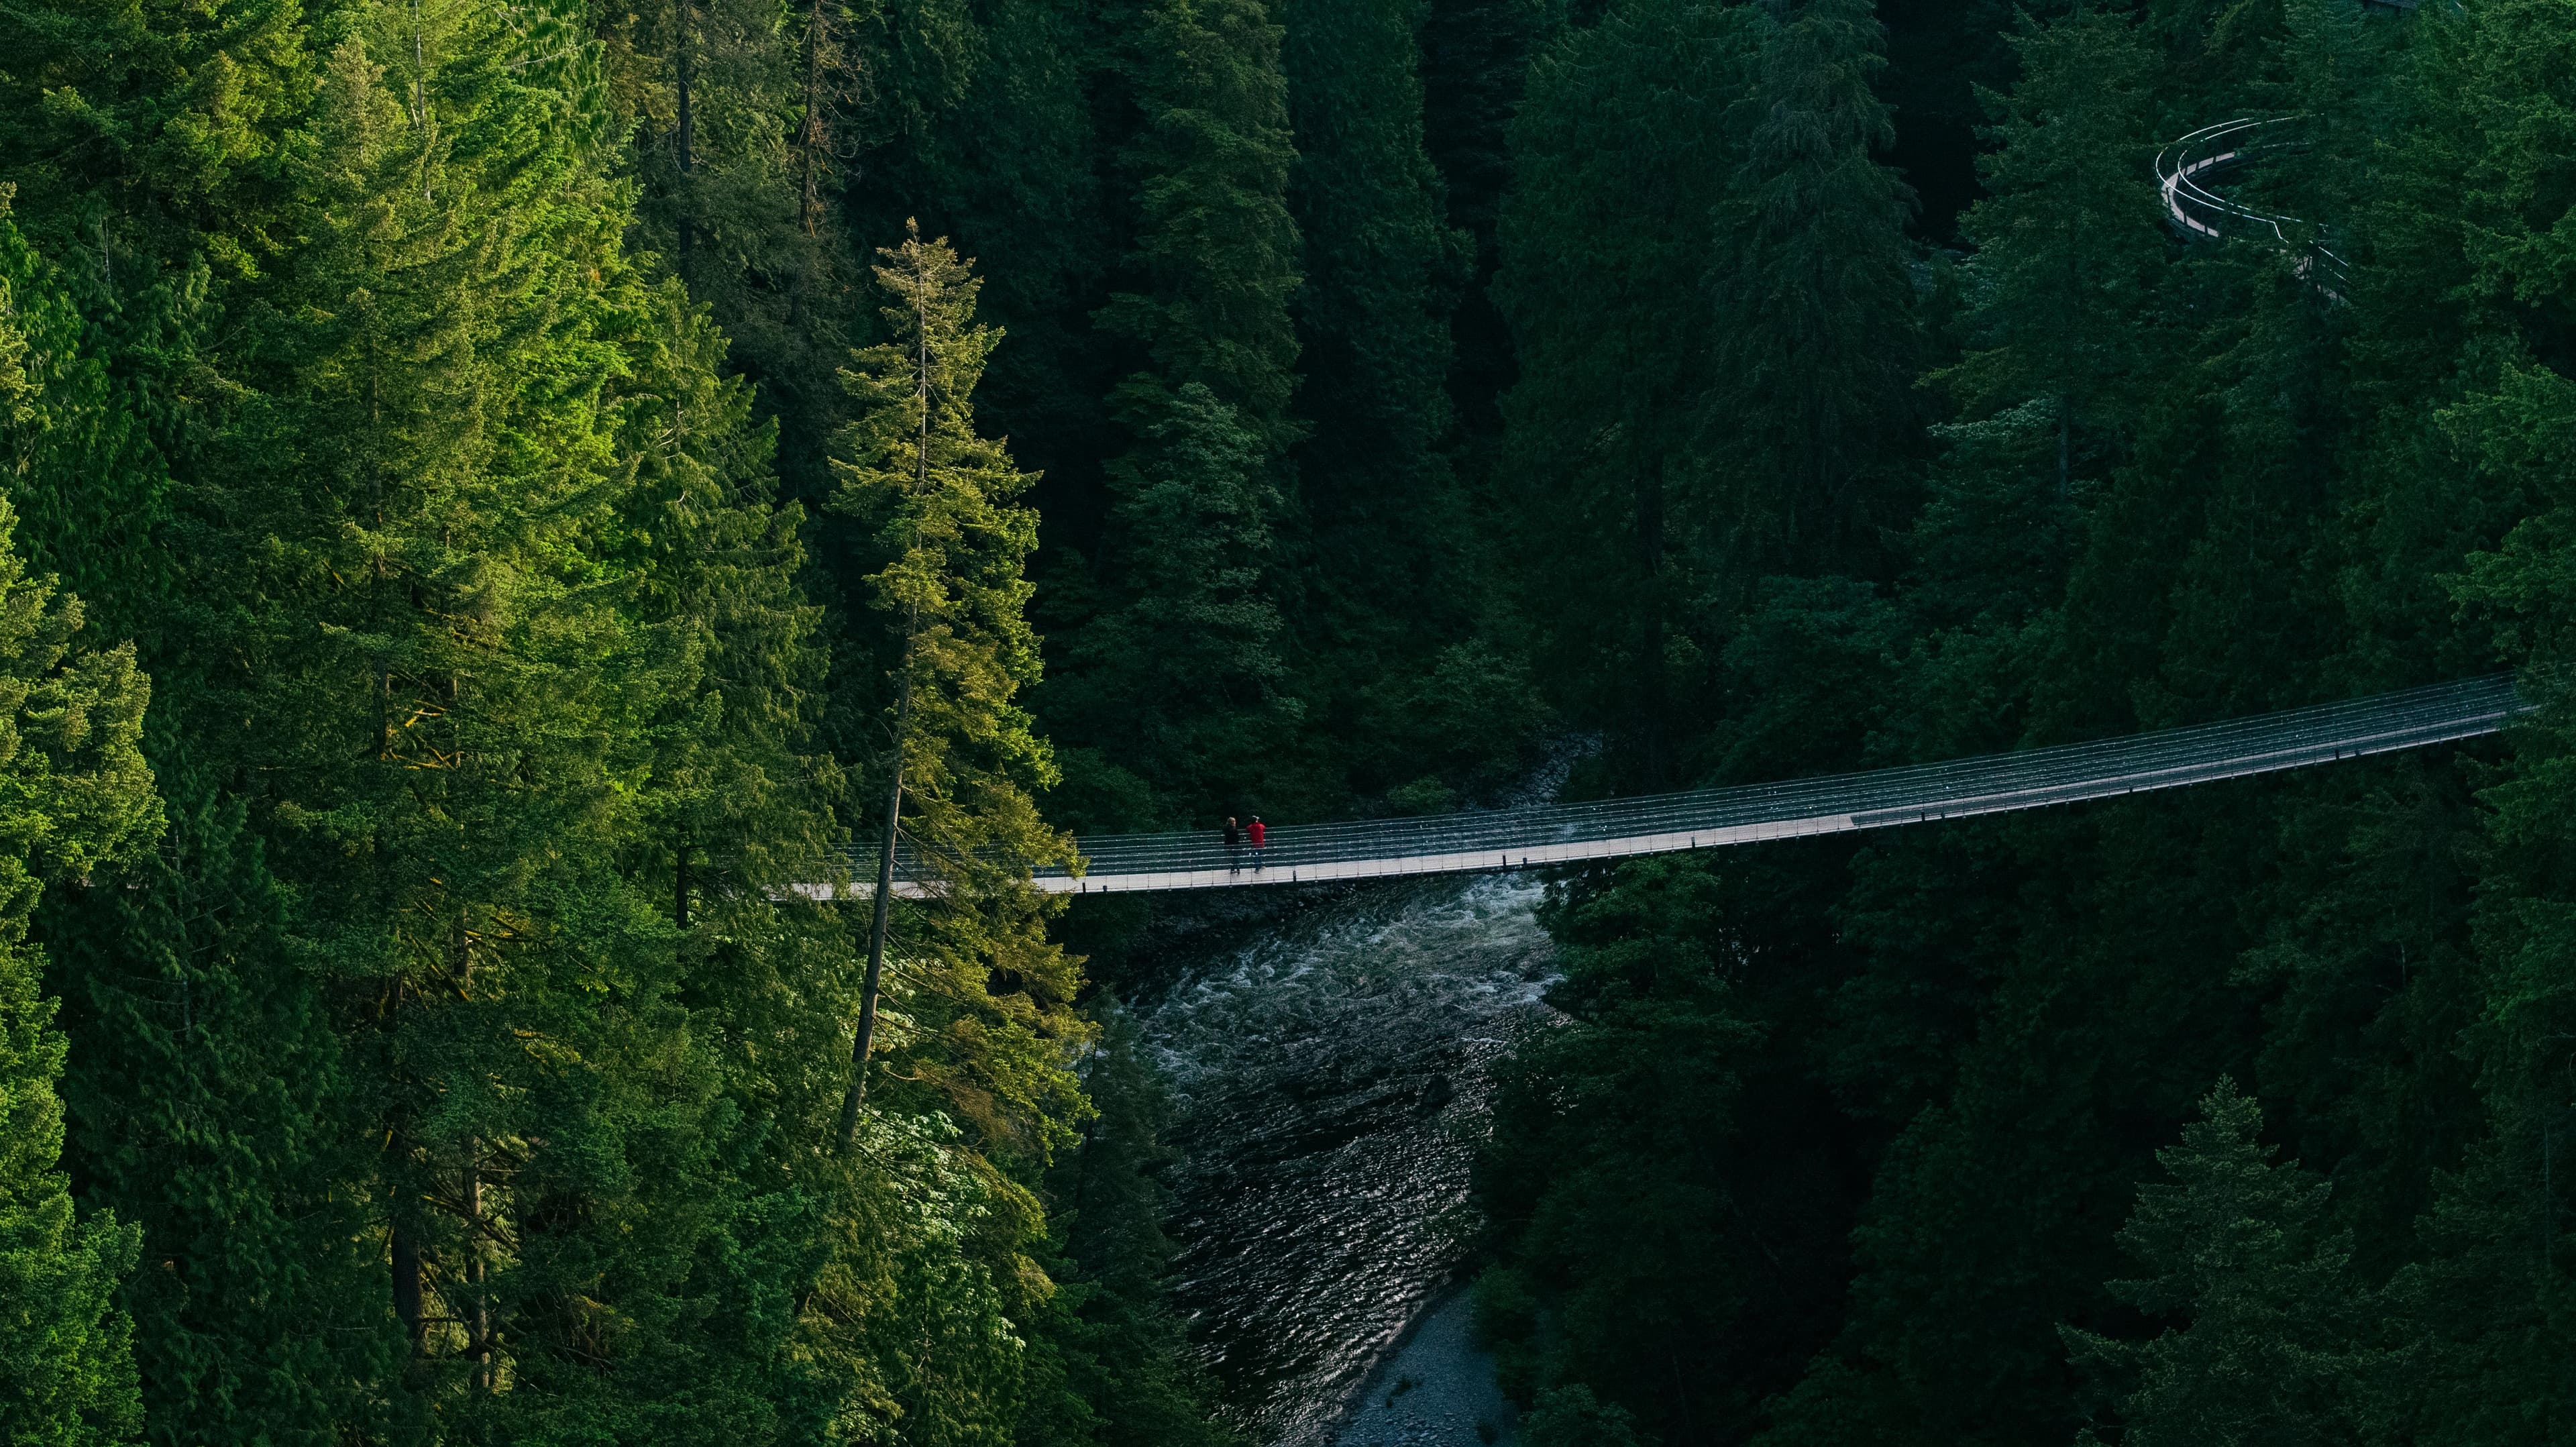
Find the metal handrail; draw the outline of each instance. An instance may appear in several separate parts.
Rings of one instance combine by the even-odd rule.
[[[2298,264],[2301,277],[2313,280],[2320,272],[2338,286],[2348,280],[2348,264],[2325,242],[2325,227],[2315,227],[2315,241],[2295,241],[2291,231],[2311,226],[2304,218],[2252,209],[2213,189],[2222,177],[2256,161],[2283,154],[2304,154],[2307,149],[2304,116],[2238,117],[2195,130],[2161,149],[2155,164],[2164,211],[2169,221],[2186,237],[2219,240],[2241,230],[2268,231],[2272,244],[2302,253]],[[2338,300],[2341,294],[2320,280],[2319,287]]]

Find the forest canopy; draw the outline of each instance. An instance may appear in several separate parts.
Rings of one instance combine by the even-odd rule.
[[[2556,1442],[2576,1415],[2558,1128],[2570,1122],[2576,724],[2565,682],[2576,586],[2576,0],[631,0],[23,0],[0,11],[0,1428],[10,1443],[716,1443],[1219,1447],[1233,1441],[1166,1293],[1170,1101],[1118,997],[1153,908],[1045,898],[1026,876],[1086,833],[1438,812],[1501,798],[1548,747],[1583,754],[1569,797],[1743,783],[2099,738],[2514,668],[2537,711],[2502,740],[2149,798],[1570,872],[1549,886],[1556,1019],[1510,1052],[1476,1164],[1476,1308],[1529,1444]],[[2285,139],[2230,184],[2277,228],[2216,241],[2172,224],[2155,159],[2178,136],[2241,117]],[[868,879],[900,835],[936,887],[875,909],[817,902],[795,886]]]

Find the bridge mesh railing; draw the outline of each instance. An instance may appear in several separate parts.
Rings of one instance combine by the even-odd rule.
[[[1084,838],[1076,842],[1088,877],[1181,874],[1261,866],[1264,874],[1312,865],[1526,851],[1569,844],[1701,834],[1848,816],[1851,828],[2029,807],[2176,786],[2491,733],[2522,706],[2511,675],[2497,675],[2339,703],[2162,732],[1946,762],[1790,781],[1574,804],[1271,828],[1265,850],[1228,849],[1213,830]],[[921,878],[908,853],[899,857],[898,878]],[[1068,870],[1048,867],[1038,876],[1063,878]]]

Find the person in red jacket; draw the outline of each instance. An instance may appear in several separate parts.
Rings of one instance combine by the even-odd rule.
[[[1262,869],[1262,852],[1266,843],[1266,827],[1260,816],[1254,816],[1247,827],[1246,833],[1253,852],[1253,867],[1256,873]]]

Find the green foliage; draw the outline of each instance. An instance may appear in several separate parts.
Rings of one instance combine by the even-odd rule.
[[[128,638],[158,625],[137,600],[158,595],[170,575],[166,563],[153,560],[145,543],[162,506],[167,477],[163,460],[110,373],[94,330],[85,324],[67,291],[63,271],[46,263],[13,224],[0,231],[0,286],[7,287],[12,321],[8,354],[0,366],[0,407],[8,408],[8,493],[20,509],[29,559],[107,606],[97,621]]]
[[[1961,229],[1978,247],[1968,270],[1970,352],[1946,377],[1969,409],[1983,414],[2038,401],[2054,414],[2057,486],[2071,488],[2080,448],[2089,474],[2118,459],[2125,406],[2141,374],[2158,365],[2157,335],[2138,324],[2156,305],[2167,248],[2157,223],[2150,159],[2156,146],[2155,57],[2136,37],[2130,16],[2099,9],[2044,27],[2028,24],[2012,38],[2024,73],[2008,98],[1988,91],[1985,98],[1997,117],[1982,172],[1991,194],[1968,209]]]
[[[2161,1447],[2263,1440],[2291,1443],[2356,1441],[2363,1389],[2383,1367],[2362,1345],[2375,1304],[2350,1277],[2351,1236],[2327,1230],[2324,1207],[2331,1188],[2259,1142],[2262,1108],[2223,1076],[2176,1147],[2157,1152],[2172,1182],[2145,1186],[2119,1241],[2147,1275],[2111,1283],[2115,1295],[2153,1317],[2186,1321],[2147,1342],[2125,1342],[2070,1328],[2065,1336],[2077,1362],[2098,1365],[2129,1384],[2119,1403],[2123,1441]]]
[[[984,9],[978,41],[983,57],[954,108],[871,163],[872,176],[847,203],[877,234],[890,237],[908,216],[957,237],[984,279],[981,313],[1000,323],[1010,340],[991,357],[978,397],[979,411],[995,434],[1011,436],[1016,457],[1048,475],[1033,496],[1047,514],[1049,536],[1088,549],[1093,521],[1082,508],[1057,503],[1085,495],[1101,450],[1114,445],[1105,402],[1120,369],[1090,318],[1121,255],[1109,210],[1119,193],[1103,157],[1117,137],[1107,93],[1115,76],[1110,18],[1093,8],[1035,0],[1009,0]]]
[[[1786,5],[1738,18],[1730,86],[1647,84],[1691,50],[1621,44],[1665,8],[1636,0],[1557,41],[1518,120],[1519,191],[1504,213],[1502,288],[1523,363],[1503,441],[1545,542],[1593,561],[1576,596],[1551,595],[1541,680],[1588,718],[1630,720],[1595,782],[1763,780],[2072,740],[2524,664],[2534,700],[2559,708],[2571,351],[2557,315],[2564,10],[2473,0],[2400,14],[2329,3],[2042,7],[2023,20],[1889,12],[1908,64],[1949,45],[1959,72],[1898,78],[1901,95],[1983,83],[1990,125],[1958,257],[1907,255],[1892,178],[1874,168],[1870,21],[1859,6]],[[1500,1261],[1483,1299],[1520,1399],[1580,1384],[1668,1440],[2064,1442],[2089,1426],[2110,1440],[2542,1441],[2564,1424],[2564,1066],[2561,722],[2546,709],[2503,744],[2233,787],[1782,849],[1680,890],[1676,865],[1640,864],[1571,882],[1549,922],[1566,952],[1568,1026],[1519,1047],[1478,1177]],[[2225,178],[2248,201],[2307,219],[2218,245],[2159,235],[2150,156],[2181,132],[2232,115],[2289,113],[2311,129]],[[1582,1050],[1635,1010],[1599,979],[1654,980],[1687,957],[1712,957],[1739,1040]],[[1786,519],[1843,477],[1869,523],[1734,549],[1744,518]],[[1704,1207],[1688,1242],[1652,1209],[1674,1181],[1778,1191],[1773,1214]],[[1744,147],[1727,196],[1657,168],[1726,134]],[[2263,1080],[2270,1136],[2317,1173],[2270,1163],[2252,1102],[2223,1093],[2187,1128],[2192,1101],[2216,1076]],[[1691,220],[1643,222],[1668,194],[1727,218],[1742,245],[1690,257]],[[1630,297],[1716,296],[1708,351]],[[1733,1081],[1723,1110],[1664,1084],[1687,1060]],[[1843,1234],[1849,1255],[1791,1256],[1784,1217]],[[1659,1091],[1716,1125],[1684,1142],[1653,1128]],[[1655,1284],[1734,1261],[1767,1265],[1668,1301]],[[1601,1093],[1604,1062],[1655,1061],[1657,1083]],[[1679,118],[1683,98],[1762,96],[1726,120]],[[1586,1304],[1595,1279],[1633,1282],[1622,1317]],[[1657,1379],[1641,1366],[1665,1340],[1697,1343]],[[1719,418],[1721,444],[1669,429],[1674,415]],[[1744,1353],[1751,1336],[1804,1359],[1785,1370]],[[1891,158],[1923,155],[1901,108]],[[2322,242],[2346,263],[2331,289],[2310,248]]]
[[[129,855],[160,830],[160,807],[139,744],[149,687],[128,644],[102,649],[83,634],[83,608],[45,577],[31,576],[14,549],[15,508],[0,499],[0,1430],[13,1442],[68,1446],[129,1440],[141,1417],[130,1317],[114,1293],[137,1259],[139,1232],[109,1211],[77,1212],[60,1164],[66,1123],[59,1093],[68,1043],[54,1023],[58,1002],[42,993],[43,953],[28,937],[29,920],[49,879],[80,879]],[[0,279],[0,434],[21,448],[29,432],[42,436],[50,403],[43,370],[29,376],[30,338],[15,325],[18,297],[33,290],[24,275]],[[0,241],[16,246],[15,228],[0,210]],[[28,296],[29,312],[44,317],[39,294]]]
[[[1308,261],[1296,304],[1306,373],[1300,409],[1311,425],[1299,462],[1310,555],[1304,559],[1308,646],[1368,681],[1402,669],[1403,657],[1423,654],[1422,636],[1455,631],[1463,621],[1471,536],[1461,492],[1442,446],[1453,426],[1446,388],[1451,352],[1447,322],[1464,267],[1468,239],[1445,224],[1441,182],[1424,148],[1424,95],[1411,12],[1399,7],[1346,0],[1299,0],[1283,9],[1290,108],[1298,153],[1290,197]]]
[[[214,8],[10,11],[0,162],[29,230],[0,232],[10,316],[6,468],[28,555],[83,590],[164,681],[151,746],[175,793],[160,845],[116,861],[47,854],[116,820],[59,793],[29,868],[83,877],[44,907],[72,1041],[68,1074],[30,950],[8,975],[32,1120],[61,1075],[74,1136],[16,1131],[73,1362],[46,1409],[156,1440],[887,1441],[1101,1440],[1216,1441],[1161,1293],[1152,1093],[1129,1049],[1098,1074],[1114,1122],[1081,1150],[1079,977],[1021,867],[1068,851],[1036,810],[1056,767],[1020,696],[1040,672],[1024,567],[1036,537],[1023,474],[968,403],[996,347],[960,262],[915,240],[882,327],[854,303],[852,251],[906,213],[953,217],[1000,262],[996,306],[1030,342],[999,358],[996,406],[1082,489],[1124,499],[1099,582],[1113,626],[1199,646],[1190,607],[1252,604],[1187,678],[1225,696],[1202,709],[1167,689],[1168,753],[1134,753],[1116,707],[1101,710],[1106,815],[1185,809],[1263,772],[1298,714],[1280,598],[1307,592],[1292,477],[1298,271],[1283,33],[1261,6],[523,6],[242,3]],[[1353,15],[1374,67],[1334,83],[1389,108],[1344,161],[1337,229],[1406,206],[1413,246],[1341,260],[1335,332],[1405,349],[1389,472],[1442,499],[1447,231],[1404,107],[1415,66],[1402,18]],[[846,1162],[828,1153],[859,980],[844,920],[785,900],[870,824],[888,715],[901,714],[907,839],[953,886],[900,915],[884,1087]],[[1455,593],[1438,649],[1477,761],[1518,744],[1509,653],[1460,647]],[[1423,596],[1410,506],[1335,532],[1357,591],[1420,581]],[[1045,1214],[1061,1155],[1119,1201],[1086,1228]],[[1199,517],[1216,545],[1178,617],[1157,571],[1196,543]],[[151,798],[124,714],[115,788]],[[1464,547],[1456,517],[1423,558]],[[834,504],[816,524],[778,494]]]
[[[1912,197],[1872,152],[1892,139],[1893,125],[1870,85],[1883,60],[1884,33],[1868,0],[1800,0],[1764,38],[1744,136],[1744,156],[1720,207],[1709,283],[1722,327],[1699,440],[1714,464],[1716,491],[1702,504],[1723,559],[1735,565],[1831,560],[1863,546],[1881,514],[1864,489],[1909,415],[1906,399],[1916,361],[1910,317],[1914,299],[1901,227]],[[1721,579],[1723,594],[1741,588],[1741,576]]]
[[[127,358],[154,374],[186,354],[185,338],[202,322],[206,287],[216,279],[253,278],[294,244],[292,234],[275,229],[300,125],[310,114],[319,67],[305,36],[311,16],[294,0],[241,0],[216,7],[145,3],[109,8],[41,3],[13,9],[0,23],[0,37],[12,59],[1,90],[0,166],[20,193],[19,216],[37,245],[74,275],[81,303],[134,344]]]
[[[23,946],[13,946],[0,974],[0,1103],[8,1129],[6,1154],[0,1156],[0,1278],[10,1305],[0,1329],[0,1415],[12,1439],[36,1443],[88,1444],[129,1440],[142,1417],[132,1346],[132,1323],[113,1295],[136,1261],[139,1232],[104,1212],[76,1217],[68,1182],[56,1168],[63,1140],[63,1110],[55,1089],[65,1053],[65,1038],[51,1026],[56,1002],[39,994],[38,970]]]
[[[1261,797],[1260,771],[1302,713],[1279,655],[1283,622],[1264,582],[1274,549],[1270,521],[1281,505],[1257,435],[1204,384],[1187,383],[1175,393],[1141,380],[1120,393],[1122,415],[1139,436],[1140,448],[1110,465],[1110,487],[1119,504],[1117,557],[1134,599],[1090,623],[1069,651],[1067,677],[1052,689],[1052,713],[1073,722],[1082,736],[1120,739],[1119,758],[1165,800],[1201,800],[1248,787]]]
[[[1755,53],[1767,23],[1758,9],[1649,1],[1617,7],[1597,25],[1562,36],[1536,63],[1510,134],[1519,169],[1500,216],[1500,266],[1493,293],[1512,325],[1522,379],[1503,400],[1505,429],[1498,498],[1511,517],[1509,564],[1526,589],[1521,605],[1544,623],[1541,672],[1580,721],[1618,726],[1646,779],[1668,778],[1675,719],[1668,681],[1670,619],[1699,589],[1685,543],[1701,530],[1702,513],[1679,506],[1703,478],[1694,408],[1715,383],[1717,326],[1696,298],[1718,238],[1714,218],[1742,143],[1729,112],[1750,91]]]
[[[1539,1396],[1521,1425],[1520,1439],[1536,1447],[1635,1447],[1639,1441],[1630,1414],[1616,1405],[1600,1403],[1588,1388],[1578,1385],[1550,1390]]]
[[[1182,1325],[1160,1297],[1175,1247],[1162,1230],[1170,1196],[1158,1177],[1174,1158],[1162,1138],[1170,1123],[1171,1102],[1142,1048],[1134,1022],[1113,1002],[1102,1002],[1099,1044],[1087,1062],[1083,1086],[1098,1113],[1047,1178],[1045,1189],[1060,1287],[1038,1322],[1033,1351],[1031,1408],[1021,1419],[1017,1441],[1027,1447],[1093,1443],[1123,1447],[1223,1447],[1236,1439],[1207,1417],[1207,1387],[1187,1355]]]
[[[638,228],[630,244],[658,256],[723,328],[734,369],[759,382],[758,410],[776,419],[788,443],[777,460],[788,493],[817,502],[828,489],[818,454],[840,415],[836,372],[855,318],[844,300],[851,263],[846,232],[820,191],[809,200],[806,182],[836,143],[830,131],[846,86],[835,79],[849,60],[846,32],[854,19],[837,6],[777,6],[733,0],[671,0],[668,4],[605,8],[590,21],[606,40],[600,64],[611,112],[633,138]],[[823,136],[808,134],[803,106],[813,88]],[[820,64],[809,64],[806,39],[820,16]]]
[[[75,1032],[88,1048],[75,1057],[66,1086],[82,1178],[139,1226],[148,1255],[127,1286],[149,1439],[161,1442],[330,1442],[345,1428],[379,1421],[372,1388],[391,1368],[402,1345],[381,1307],[382,1267],[366,1249],[368,1214],[342,1183],[365,1176],[371,1153],[352,1078],[312,961],[299,953],[287,924],[288,903],[238,802],[220,800],[201,772],[163,768],[173,818],[155,850],[45,909]]]
[[[1130,793],[1118,776],[1142,778],[1157,796],[1152,815],[1121,823],[1244,812],[1253,798],[1313,795],[1276,777],[1275,756],[1302,708],[1285,687],[1275,529],[1291,511],[1289,449],[1306,430],[1290,412],[1299,344],[1289,302],[1300,285],[1300,237],[1288,203],[1292,151],[1280,28],[1257,0],[1153,0],[1111,39],[1112,72],[1133,106],[1134,132],[1116,153],[1120,176],[1132,187],[1132,244],[1117,288],[1093,319],[1101,332],[1132,344],[1119,355],[1149,364],[1113,386],[1108,409],[1128,441],[1102,468],[1108,524],[1088,576],[1080,630],[1067,642],[1067,680],[1041,706],[1070,743],[1097,750],[1116,772],[1079,781],[1080,791],[1100,801]]]
[[[1522,745],[1540,734],[1550,720],[1545,699],[1526,659],[1482,637],[1445,647],[1426,663],[1373,683],[1367,692],[1389,772],[1416,767],[1435,771],[1425,777],[1483,781],[1517,761]]]
[[[1278,26],[1256,0],[1149,0],[1136,20],[1127,63],[1142,122],[1120,161],[1135,180],[1138,223],[1130,265],[1150,289],[1117,293],[1099,319],[1106,330],[1142,344],[1165,390],[1199,384],[1236,413],[1269,455],[1279,455],[1300,431],[1288,415],[1297,345],[1288,302],[1300,283],[1297,231],[1285,200],[1292,157]]]
[[[1607,735],[1582,790],[1748,782],[2095,737],[2518,665],[2543,711],[2503,742],[2090,807],[1578,873],[1555,886],[1563,1016],[1505,1061],[1475,1179],[1489,1229],[1477,1304],[1533,1443],[2063,1442],[2077,1435],[2537,1444],[2566,1436],[2569,746],[2564,688],[2576,527],[2567,0],[1959,5],[1673,0],[1023,0],[472,8],[443,0],[31,3],[0,11],[0,288],[0,468],[16,528],[0,891],[0,1420],[28,1440],[1215,1444],[1162,1283],[1166,1108],[1128,1023],[1078,1006],[1082,966],[1023,867],[1070,854],[1062,829],[1448,808],[1497,788],[1555,719]],[[862,975],[845,910],[798,896],[890,822],[941,888],[896,908],[872,1108],[838,1149]],[[2306,131],[2225,178],[2285,233],[2185,245],[2156,216],[2154,148],[2198,124],[2297,114]]]
[[[1506,1384],[1545,1415],[1552,1392],[1599,1393],[1664,1440],[1745,1430],[1763,1385],[1786,1385],[1800,1359],[1780,1345],[1811,1330],[1798,1290],[1837,1265],[1841,1223],[1807,1208],[1831,1139],[1821,1102],[1783,1073],[1764,1024],[1767,1001],[1757,974],[1798,941],[1762,935],[1749,905],[1778,879],[1675,860],[1624,871],[1615,887],[1557,895],[1544,918],[1562,944],[1564,977],[1549,996],[1573,1021],[1522,1046],[1498,1078],[1492,1133],[1477,1161],[1477,1185],[1506,1257],[1478,1286],[1479,1329],[1498,1348]],[[1565,1401],[1566,1431],[1593,1420]]]
[[[976,431],[971,396],[999,334],[973,320],[978,284],[944,241],[924,243],[917,234],[880,254],[888,342],[857,354],[849,375],[856,415],[835,449],[836,510],[858,517],[884,553],[866,581],[890,674],[885,737],[903,772],[903,837],[946,888],[906,913],[899,999],[908,1000],[907,1036],[894,1044],[892,1073],[931,1085],[994,1155],[1035,1170],[1061,1141],[1079,1098],[1063,1057],[1085,1034],[1072,1012],[1077,964],[1045,936],[1046,900],[1027,883],[1030,865],[1066,860],[1070,843],[1038,817],[1033,794],[1054,781],[1053,759],[1013,696],[1038,677],[1037,641],[1025,618],[1025,562],[1035,546],[1036,515],[1016,501],[1030,479],[1012,466],[1004,446]]]

